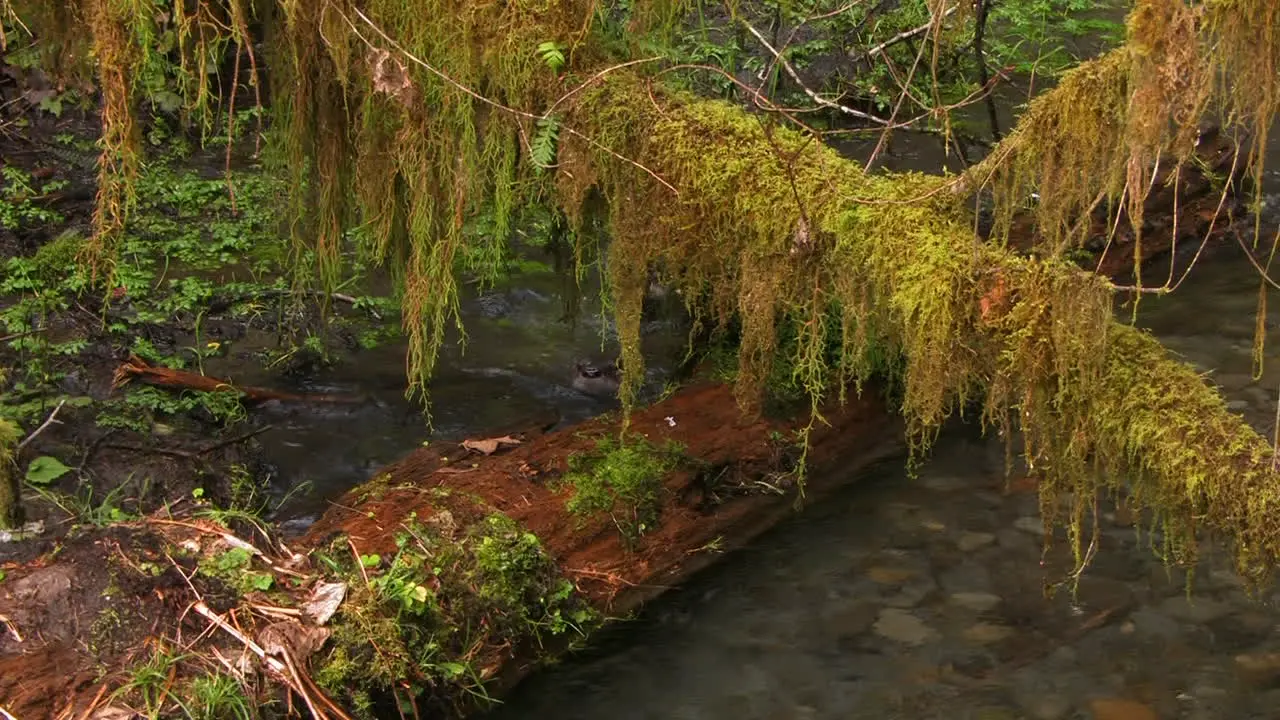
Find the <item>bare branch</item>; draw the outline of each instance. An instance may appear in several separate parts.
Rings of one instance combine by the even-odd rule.
[[[743,18],[742,23],[746,28],[773,56],[802,91],[816,103],[825,107],[837,110],[845,114],[881,125],[890,125],[889,121],[870,114],[823,98],[816,92],[805,85],[790,62],[784,58],[760,32]]]
[[[934,26],[937,21],[931,18],[930,22],[915,28],[904,31],[862,53],[858,60],[868,60],[882,53],[890,47],[896,44],[924,33]],[[944,19],[958,10],[958,5],[948,9],[941,15]]]
[[[20,451],[24,448],[53,423],[58,413],[67,401],[64,397],[58,404],[43,423],[34,431],[17,445],[16,450]]]

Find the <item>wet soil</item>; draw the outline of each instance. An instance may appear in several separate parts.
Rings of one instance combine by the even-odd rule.
[[[7,562],[0,566],[7,575],[0,587],[0,694],[5,710],[20,718],[77,717],[124,682],[130,669],[167,644],[167,637],[180,644],[185,630],[194,638],[208,627],[189,611],[194,598],[202,599],[219,612],[231,609],[239,597],[219,581],[196,572],[199,553],[226,550],[220,529],[207,522],[176,522],[154,519],[144,522],[118,524],[69,538],[54,549],[26,563]]]

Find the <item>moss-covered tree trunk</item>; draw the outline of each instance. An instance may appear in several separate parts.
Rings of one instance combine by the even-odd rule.
[[[18,434],[16,426],[6,420],[0,419],[0,529],[8,529],[16,527],[21,520],[20,496],[13,452],[18,440]]]

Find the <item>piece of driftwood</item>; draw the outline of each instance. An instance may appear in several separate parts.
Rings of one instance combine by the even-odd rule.
[[[238,386],[230,381],[181,370],[153,365],[136,355],[131,354],[126,362],[121,364],[114,373],[112,388],[117,389],[132,381],[142,382],[150,385],[172,389],[191,390],[202,392],[229,392],[238,394],[245,403],[258,403],[272,400],[294,402],[360,403],[363,399],[356,396],[320,394],[293,393],[251,386]]]

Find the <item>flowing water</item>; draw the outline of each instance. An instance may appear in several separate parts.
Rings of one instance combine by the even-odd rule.
[[[1120,511],[1107,505],[1098,553],[1082,577],[1075,598],[1065,589],[1047,598],[1044,584],[1063,578],[1065,552],[1043,555],[1036,493],[1005,485],[1002,441],[981,437],[973,427],[950,428],[924,469],[912,479],[897,461],[872,470],[840,496],[823,502],[661,601],[591,651],[524,683],[490,719],[557,718],[782,720],[788,718],[962,720],[1095,718],[1112,720],[1280,718],[1280,594],[1249,599],[1224,554],[1210,547],[1189,591],[1182,571],[1166,569]],[[1199,268],[1178,294],[1142,302],[1138,319],[1196,365],[1215,369],[1233,408],[1269,433],[1280,370],[1273,362],[1257,384],[1251,378],[1253,271],[1242,254],[1225,252]]]
[[[276,515],[288,531],[304,529],[344,491],[370,478],[375,471],[429,441],[462,439],[496,431],[503,433],[538,426],[575,424],[618,406],[617,400],[582,393],[571,386],[578,360],[607,361],[617,356],[616,336],[609,322],[601,316],[595,278],[584,284],[581,311],[574,323],[566,321],[559,280],[546,272],[513,277],[509,289],[464,292],[461,314],[468,338],[462,347],[455,332],[444,347],[430,386],[430,424],[419,401],[405,398],[405,345],[391,344],[357,354],[310,377],[297,391],[362,396],[363,403],[268,403],[261,413],[275,428],[259,437],[266,457],[280,476],[276,484],[289,488],[306,487],[306,492],[295,492]],[[648,380],[645,391],[657,391],[684,353],[686,340],[678,321],[652,321],[643,326]],[[236,377],[241,384],[281,387],[281,380],[269,371],[242,366]]]
[[[1044,555],[1036,493],[1005,480],[1002,441],[958,424],[946,431],[927,464],[911,478],[898,460],[869,470],[843,493],[806,511],[604,635],[592,648],[525,682],[489,720],[601,718],[739,720],[835,719],[1060,720],[1239,719],[1280,718],[1280,593],[1249,598],[1221,550],[1209,547],[1190,587],[1183,572],[1165,567],[1121,508],[1104,507],[1100,546],[1074,593],[1045,591],[1071,567],[1061,545]],[[588,309],[576,329],[563,322],[554,289],[531,280],[499,302],[471,297],[464,310],[470,340],[466,354],[447,352],[433,382],[434,432],[429,431],[416,405],[403,399],[403,347],[367,352],[313,380],[312,391],[362,393],[371,401],[351,407],[270,409],[278,431],[262,436],[266,451],[288,485],[309,481],[315,488],[280,511],[288,527],[304,527],[337,494],[429,439],[461,437],[535,420],[573,424],[611,406],[569,387],[574,360],[601,356],[602,322]],[[1269,364],[1255,381],[1252,360],[1257,275],[1242,253],[1228,248],[1198,266],[1176,294],[1143,299],[1137,321],[1221,385],[1232,408],[1270,438],[1280,383],[1280,331],[1273,311],[1268,316]],[[655,386],[683,345],[680,332],[655,326],[652,331]],[[886,164],[921,169],[936,167],[938,159],[907,153]]]

